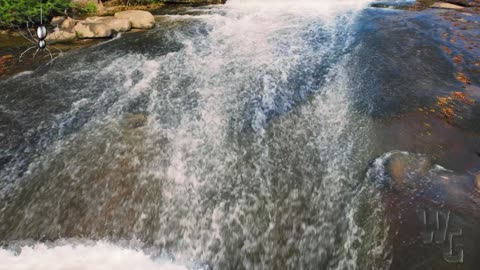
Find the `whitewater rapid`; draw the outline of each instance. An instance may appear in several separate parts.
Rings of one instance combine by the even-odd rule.
[[[362,149],[367,147],[362,131],[364,120],[352,114],[351,90],[356,88],[355,75],[348,67],[355,38],[354,28],[357,17],[369,0],[277,1],[231,0],[226,5],[197,9],[195,15],[163,15],[157,29],[144,33],[124,36],[83,53],[72,53],[58,59],[45,70],[23,75],[0,84],[27,92],[31,90],[33,81],[40,83],[39,92],[55,99],[54,108],[30,117],[10,106],[10,112],[20,122],[39,121],[27,125],[34,139],[32,145],[25,146],[20,142],[3,151],[13,157],[2,171],[2,200],[10,202],[0,210],[0,240],[9,245],[14,241],[29,239],[55,241],[59,239],[82,238],[94,242],[87,245],[69,243],[27,246],[19,251],[0,250],[1,269],[167,269],[184,269],[198,266],[158,262],[157,257],[208,265],[214,269],[246,268],[356,269],[362,231],[354,222],[355,204],[353,191],[365,162],[360,156]],[[142,242],[146,251],[117,245],[119,241],[128,241]]]

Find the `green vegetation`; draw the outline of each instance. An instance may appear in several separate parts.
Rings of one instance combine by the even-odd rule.
[[[22,26],[28,23],[31,24],[36,24],[40,23],[40,6],[43,10],[43,15],[42,17],[44,22],[48,22],[53,16],[64,14],[65,10],[70,10],[74,9],[82,13],[95,13],[97,8],[95,4],[91,1],[84,7],[80,9],[70,2],[70,0],[43,0],[42,3],[38,0],[0,0],[0,28],[8,28]]]
[[[44,0],[42,5],[39,0],[2,0],[0,3],[0,27],[7,28],[5,27],[19,26],[28,23],[40,23],[40,5],[43,9],[43,21],[47,21],[51,16],[63,13],[65,9],[71,8],[73,7],[69,0]]]
[[[85,13],[89,14],[93,14],[97,12],[97,6],[90,0],[87,4],[83,9],[82,11]]]

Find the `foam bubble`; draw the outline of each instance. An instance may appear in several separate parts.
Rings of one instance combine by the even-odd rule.
[[[109,269],[122,270],[131,270],[135,269],[148,270],[184,270],[188,269],[186,266],[180,265],[164,260],[156,260],[139,250],[124,248],[105,242],[97,242],[92,245],[84,244],[62,244],[54,246],[49,246],[38,243],[32,246],[23,246],[19,252],[15,252],[11,250],[0,249],[0,270],[79,270],[83,269],[96,270],[105,270]]]

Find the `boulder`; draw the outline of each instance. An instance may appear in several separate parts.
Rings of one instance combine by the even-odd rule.
[[[121,19],[127,19],[131,22],[132,28],[145,29],[149,29],[154,27],[155,23],[155,19],[153,15],[149,12],[147,11],[133,10],[129,10],[127,11],[123,11],[115,13],[115,17]]]
[[[51,24],[52,25],[56,27],[59,27],[67,18],[64,16],[57,16],[53,18],[52,17]]]
[[[60,28],[63,30],[69,31],[73,31],[73,29],[78,22],[78,21],[68,17],[62,22]]]
[[[445,2],[462,6],[469,7],[480,7],[480,0],[444,0],[444,2]]]
[[[465,7],[454,4],[442,2],[435,2],[431,7],[431,8],[448,9],[462,9]]]
[[[76,34],[78,38],[104,38],[111,37],[113,34],[112,29],[105,24],[92,22],[82,21],[81,21],[73,29]]]
[[[131,24],[129,20],[127,19],[122,19],[116,18],[112,16],[107,16],[109,17],[90,17],[85,20],[85,21],[89,23],[93,23],[104,24],[114,32],[125,32],[130,30],[131,28]]]
[[[76,39],[76,34],[73,32],[71,32],[63,30],[58,30],[48,35],[46,38],[47,41],[56,42],[64,42],[71,41],[75,39]]]

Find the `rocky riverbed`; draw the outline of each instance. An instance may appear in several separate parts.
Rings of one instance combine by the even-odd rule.
[[[0,209],[0,245],[16,248],[19,238],[54,245],[47,250],[55,252],[59,246],[78,245],[77,239],[125,244],[153,256],[166,256],[171,260],[193,262],[188,268],[250,269],[255,268],[356,269],[476,269],[479,264],[480,219],[480,109],[479,16],[475,1],[461,3],[394,1],[368,3],[360,1],[276,1],[232,0],[231,4],[199,7],[164,6],[149,10],[156,22],[153,28],[132,30],[116,35],[126,22],[131,28],[134,22],[114,15],[122,9],[101,17],[82,18],[71,27],[102,25],[113,37],[94,38],[78,36],[65,47],[80,45],[84,48],[68,52],[41,68],[23,67],[32,71],[11,77],[20,48],[5,46],[10,52],[0,58],[9,73],[0,83],[4,96],[0,103],[0,125],[5,127],[1,133],[0,152],[1,200],[6,206]],[[103,247],[101,242],[91,248]]]

